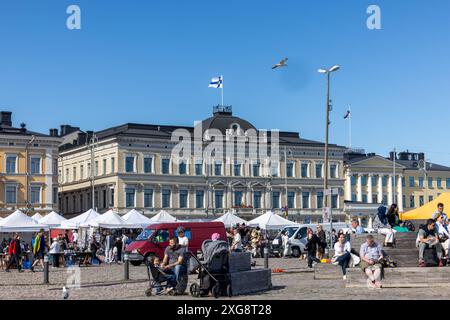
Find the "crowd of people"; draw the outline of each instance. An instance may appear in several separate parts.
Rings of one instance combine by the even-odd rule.
[[[243,223],[227,229],[227,236],[230,247],[230,251],[235,252],[251,252],[254,258],[261,257],[264,255],[264,249],[268,244],[268,239],[266,234],[259,227],[251,228]]]
[[[32,236],[30,244],[23,240],[20,233],[14,233],[12,238],[6,239],[5,237],[1,243],[1,252],[5,258],[6,272],[9,272],[13,266],[20,272],[25,268],[35,273],[35,267],[39,266],[44,269],[44,256],[49,255],[52,268],[66,267],[77,263],[86,265],[106,263],[119,263],[123,261],[123,257],[126,245],[130,243],[137,235],[136,230],[104,230],[100,233],[98,230],[86,241],[81,241],[77,230],[70,231],[66,230],[51,239],[49,233],[41,230]]]

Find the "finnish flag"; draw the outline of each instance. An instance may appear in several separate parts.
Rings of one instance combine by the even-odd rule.
[[[219,76],[221,77],[216,77],[212,78],[208,87],[211,88],[223,88],[223,76]]]

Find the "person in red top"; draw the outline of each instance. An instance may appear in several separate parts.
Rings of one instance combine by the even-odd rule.
[[[19,272],[23,272],[21,269],[21,256],[22,252],[20,240],[20,235],[16,234],[14,239],[11,242],[8,249],[8,253],[9,257],[10,257],[9,262],[5,270],[6,272],[10,272],[9,270],[12,265],[15,263]]]

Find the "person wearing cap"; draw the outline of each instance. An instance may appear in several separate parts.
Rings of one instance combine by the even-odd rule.
[[[184,227],[180,226],[177,230],[178,238],[178,244],[183,247],[185,248],[186,252],[188,251],[189,241],[189,240],[185,234],[185,231]]]
[[[58,238],[54,238],[50,248],[50,252],[48,252],[52,255],[53,259],[53,267],[55,268],[59,268],[59,260],[60,248],[60,244],[58,240]]]

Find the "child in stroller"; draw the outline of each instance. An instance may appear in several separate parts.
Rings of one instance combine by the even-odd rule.
[[[152,290],[155,289],[157,295],[166,294],[174,294],[174,288],[176,287],[177,283],[175,274],[171,273],[166,273],[161,266],[160,259],[154,255],[150,259],[146,259],[147,269],[148,274],[150,282],[150,287],[145,291],[146,296],[152,296]]]
[[[229,273],[229,260],[228,242],[218,240],[218,234],[214,234],[211,240],[205,240],[202,245],[203,263],[198,259],[196,255],[191,255],[198,264],[198,278],[200,279],[199,283],[193,283],[190,288],[190,292],[192,296],[197,297],[206,296],[211,292],[216,299],[221,295],[232,295],[230,278]]]

